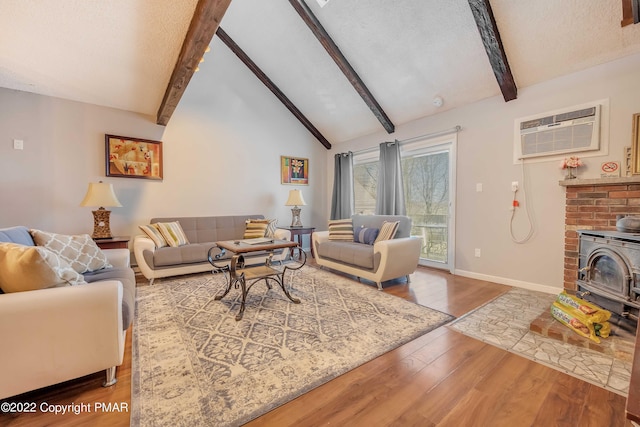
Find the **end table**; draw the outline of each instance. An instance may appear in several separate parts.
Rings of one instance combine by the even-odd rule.
[[[128,243],[131,237],[127,236],[123,236],[119,237],[115,237],[103,239],[94,239],[97,245],[101,249],[119,249],[121,248],[128,249]]]
[[[312,237],[315,227],[297,226],[279,226],[276,228],[288,230],[291,232],[291,241],[295,241],[295,237],[297,236],[297,241],[301,249],[302,247],[302,236],[308,234],[309,236],[311,251],[311,257],[315,258],[313,246]]]

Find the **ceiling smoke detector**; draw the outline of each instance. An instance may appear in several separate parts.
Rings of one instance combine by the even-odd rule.
[[[442,97],[438,96],[435,96],[432,102],[434,106],[438,108],[442,107],[443,103],[443,101]]]

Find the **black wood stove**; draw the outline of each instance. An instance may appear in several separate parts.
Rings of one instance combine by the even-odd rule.
[[[613,231],[582,230],[578,232],[580,238],[579,255],[579,271],[577,283],[577,295],[602,307],[613,313],[612,322],[619,323],[622,327],[626,323],[630,328],[635,329],[640,309],[640,233],[632,233]]]

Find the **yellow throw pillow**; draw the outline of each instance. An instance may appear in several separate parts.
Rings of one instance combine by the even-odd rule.
[[[380,229],[378,236],[375,241],[376,242],[386,240],[390,240],[394,238],[397,231],[399,225],[399,221],[394,222],[390,222],[384,221]]]
[[[46,232],[32,229],[30,232],[36,245],[44,247],[58,255],[61,259],[65,261],[77,272],[81,274],[87,272],[91,272],[105,268],[112,268],[105,255],[102,251],[88,234],[76,235],[66,235]]]
[[[189,244],[189,242],[178,220],[174,222],[164,223],[157,223],[155,224],[158,229],[161,233],[164,238],[167,244],[172,247],[177,247]]]
[[[158,228],[156,224],[151,224],[147,225],[142,225],[138,227],[155,243],[156,248],[160,248],[168,246],[168,245],[162,234]]]
[[[246,239],[257,238],[261,238],[265,237],[270,220],[266,219],[250,219],[245,221],[245,229],[243,238]]]
[[[352,219],[328,220],[329,240],[334,241],[347,241],[352,242],[354,239],[354,234],[352,222]]]
[[[0,288],[6,293],[36,290],[53,287],[85,284],[83,276],[78,273],[66,262],[51,251],[43,247],[19,245],[14,243],[0,243]]]

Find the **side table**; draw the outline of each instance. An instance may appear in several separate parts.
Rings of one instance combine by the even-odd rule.
[[[119,237],[115,237],[103,239],[94,239],[97,245],[101,249],[119,249],[121,248],[128,249],[128,245],[130,238],[129,236],[123,236]]]
[[[311,257],[315,258],[313,246],[312,237],[315,227],[295,226],[279,226],[276,228],[288,230],[291,232],[291,241],[295,241],[295,237],[297,236],[297,241],[301,249],[302,247],[302,236],[308,234],[310,243],[311,251]]]

